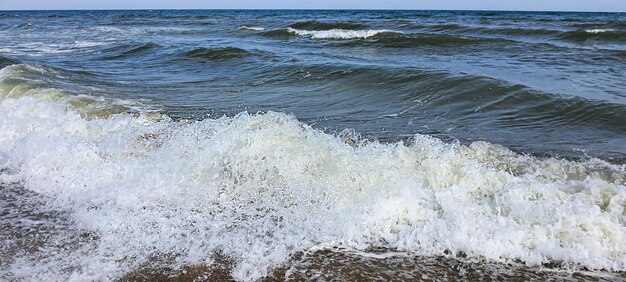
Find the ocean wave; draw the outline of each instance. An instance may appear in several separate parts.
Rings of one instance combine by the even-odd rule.
[[[243,58],[252,55],[251,53],[243,49],[234,47],[220,47],[216,48],[198,48],[185,52],[183,55],[190,58],[199,59],[214,61],[231,60],[229,59]]]
[[[158,14],[146,13],[133,13],[131,14],[124,14],[117,16],[118,18],[123,19],[139,19],[148,18],[158,17],[162,16]]]
[[[114,53],[113,55],[109,55],[102,57],[107,60],[121,59],[125,58],[139,55],[143,54],[160,47],[157,43],[149,42],[148,43],[129,45],[125,44],[109,48],[103,51],[109,53]]]
[[[391,33],[379,33],[367,38],[358,44],[365,44],[374,45],[379,47],[398,48],[413,48],[426,45],[443,46],[447,46],[454,47],[477,44],[502,43],[507,44],[515,41],[505,39],[458,35],[423,33],[413,33],[409,34]],[[349,46],[356,44],[352,42],[340,43],[346,46]]]
[[[9,48],[0,48],[0,52],[1,52],[15,56],[41,56],[53,54],[58,54],[76,52],[88,51],[95,48],[95,47],[107,44],[107,42],[101,41],[71,41],[70,40],[60,43],[25,42],[20,44],[16,44]]]
[[[551,36],[556,35],[561,32],[557,30],[545,29],[539,29],[517,28],[482,28],[480,29],[472,29],[470,30],[478,32],[482,34],[502,34],[506,35],[527,36]]]
[[[610,29],[587,29],[589,30],[585,30],[585,32],[594,34],[606,32],[612,32],[616,30]]]
[[[15,28],[23,30],[28,30],[33,28],[35,26],[31,23],[22,23],[16,26],[15,27]]]
[[[47,18],[53,18],[57,19],[64,18],[68,18],[68,16],[64,15],[56,14],[58,15],[48,15]]]
[[[15,64],[19,63],[18,61],[4,56],[0,56],[0,68],[4,68],[6,66]]]
[[[399,34],[403,33],[399,31],[387,30],[383,29],[375,30],[345,30],[341,29],[319,30],[303,30],[291,28],[287,28],[287,31],[301,36],[307,36],[316,39],[360,39],[372,37],[381,34],[388,34],[392,33]]]
[[[399,13],[395,14],[394,12],[394,14],[384,15],[382,15],[375,18],[382,19],[411,19],[428,18],[435,17],[435,15],[429,14],[417,14]]]
[[[359,30],[368,28],[368,26],[362,23],[356,22],[331,22],[309,21],[303,21],[305,22],[300,22],[292,24],[287,27],[302,30],[313,30],[317,31],[326,30],[335,30],[339,29],[344,30],[354,30],[359,29]]]
[[[262,27],[248,26],[241,26],[238,28],[244,30],[259,31],[263,31],[266,29]]]
[[[406,48],[417,47],[424,45],[462,45],[473,44],[496,43],[515,43],[515,41],[501,38],[493,38],[448,34],[426,33],[406,33],[399,31],[383,29],[369,30],[342,30],[338,29],[326,30],[302,30],[291,28],[281,29],[283,28],[263,32],[262,35],[267,37],[286,38],[297,36],[305,36],[314,39],[360,39],[363,41],[355,42],[354,41],[338,43],[347,46],[351,46],[355,44],[375,44],[381,47]]]
[[[90,27],[85,30],[90,31],[94,31],[108,33],[127,33],[130,31],[128,30],[113,26],[96,26],[94,27]]]
[[[261,35],[266,37],[283,38],[288,38],[296,36],[296,34],[290,31],[286,28],[280,28],[278,29],[274,29],[262,32]]]
[[[423,26],[423,25],[420,27],[424,27],[434,31],[443,31],[458,30],[466,28],[465,26],[458,24],[439,24],[435,25],[429,25]]]
[[[577,97],[566,97],[534,90],[523,85],[512,85],[506,82],[479,76],[469,76],[460,78],[439,78],[438,83],[455,86],[448,89],[441,90],[448,92],[444,100],[437,97],[429,97],[427,104],[429,108],[438,108],[445,107],[452,111],[462,113],[460,119],[469,119],[473,116],[471,112],[479,109],[482,114],[492,111],[502,113],[491,115],[487,123],[495,123],[502,127],[523,129],[539,128],[549,126],[555,128],[563,128],[573,126],[580,127],[591,127],[619,133],[626,131],[626,125],[620,121],[626,118],[626,105],[598,100],[594,100]],[[420,91],[415,93],[423,95]]]
[[[284,79],[288,81],[297,81],[305,77],[309,80],[316,80],[318,84],[332,85],[338,87],[349,85],[359,93],[358,100],[354,102],[353,106],[363,103],[382,106],[401,97],[413,110],[405,113],[405,117],[418,115],[425,109],[435,116],[439,113],[456,113],[452,115],[447,114],[451,126],[457,126],[471,120],[484,125],[489,124],[499,127],[515,129],[520,132],[534,128],[591,128],[600,129],[619,134],[626,132],[626,124],[620,121],[626,119],[626,105],[606,101],[567,96],[539,91],[527,86],[483,76],[457,76],[446,73],[408,68],[347,67],[332,65],[317,65],[304,68],[278,68],[271,75],[288,74]],[[624,154],[614,155],[623,162]],[[413,47],[418,43],[412,42]]]
[[[261,277],[296,253],[313,249],[337,247],[359,250],[380,247],[421,255],[462,255],[506,262],[518,260],[530,265],[551,264],[626,272],[626,228],[624,224],[626,204],[626,167],[595,160],[579,162],[551,158],[541,159],[517,154],[501,146],[484,142],[475,142],[467,146],[444,142],[425,135],[415,135],[410,144],[368,142],[327,134],[298,121],[295,117],[275,112],[239,115],[195,122],[174,122],[165,117],[158,118],[145,114],[116,114],[86,120],[62,99],[35,97],[50,90],[44,86],[26,91],[13,81],[21,75],[15,67],[5,67],[0,73],[3,97],[0,101],[0,184],[18,183],[26,190],[42,196],[43,203],[32,208],[58,211],[68,216],[75,228],[95,235],[68,248],[68,237],[28,254],[18,254],[10,266],[1,269],[4,277],[55,280],[80,279],[88,280],[115,279],[147,263],[159,264],[152,259],[160,254],[174,256],[164,267],[176,268],[186,265],[211,265],[215,258],[211,254],[220,253],[232,260],[235,266],[231,274],[236,280],[251,281]]]
[[[0,13],[0,19],[11,18],[17,18],[18,16],[14,14],[12,14]]]
[[[581,43],[587,43],[591,41],[605,42],[614,43],[626,43],[626,31],[623,31],[611,29],[589,29],[585,30],[578,30],[574,31],[566,32],[556,37],[564,40],[571,41]]]
[[[172,19],[210,19],[211,17],[212,16],[204,15],[164,15],[166,16],[162,16],[159,18]]]
[[[32,97],[38,99],[49,101],[55,101],[64,103],[68,109],[77,113],[86,119],[100,118],[121,113],[142,112],[149,108],[133,101],[105,98],[98,96],[79,94],[85,92],[93,92],[94,87],[88,87],[80,91],[81,86],[76,86],[74,91],[62,87],[71,87],[74,81],[88,81],[93,74],[88,72],[80,71],[71,71],[39,65],[14,64],[0,69],[0,100],[7,99],[16,99],[22,97]]]
[[[527,28],[505,27],[482,26],[478,26],[455,24],[407,24],[407,27],[432,32],[452,32],[452,35],[457,34],[484,34],[489,35],[493,34],[502,35],[529,36],[545,36],[556,35],[560,33],[560,31],[556,30],[541,28]]]
[[[622,20],[610,20],[606,21],[587,21],[580,23],[572,24],[573,27],[584,29],[621,29],[626,28],[626,21]]]

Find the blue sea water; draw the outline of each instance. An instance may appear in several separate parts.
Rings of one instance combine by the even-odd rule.
[[[485,11],[128,10],[124,11],[0,11],[0,173],[3,239],[0,276],[9,279],[114,280],[144,268],[207,266],[210,274],[217,253],[226,258],[230,278],[252,281],[270,275],[294,275],[295,279],[356,279],[423,278],[424,273],[469,279],[478,277],[536,279],[585,275],[619,278],[626,269],[626,169],[626,15],[619,13],[499,12]],[[364,277],[341,269],[344,265],[360,269]],[[508,271],[502,262],[523,265]]]

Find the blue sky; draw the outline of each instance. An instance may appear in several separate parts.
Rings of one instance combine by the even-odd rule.
[[[415,9],[478,10],[546,10],[569,11],[599,11],[626,12],[626,0],[444,0],[326,0],[301,1],[291,0],[267,0],[263,1],[243,0],[215,0],[211,1],[193,0],[107,0],[103,1],[73,0],[0,0],[0,10],[11,9],[227,9],[231,8],[238,9]]]

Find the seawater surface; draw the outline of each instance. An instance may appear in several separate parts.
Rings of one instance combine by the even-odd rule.
[[[210,279],[259,280],[572,279],[614,280],[626,278],[626,17],[619,13],[577,13],[410,11],[135,10],[127,11],[0,11],[0,278],[8,280],[99,280]]]

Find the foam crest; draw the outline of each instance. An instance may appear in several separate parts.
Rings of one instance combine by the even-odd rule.
[[[366,38],[374,36],[383,33],[397,33],[402,34],[402,32],[390,30],[381,29],[377,30],[347,30],[341,29],[319,30],[307,30],[295,29],[288,26],[287,30],[292,33],[302,36],[308,36],[314,39],[349,39]]]
[[[612,29],[587,29],[589,30],[585,30],[585,32],[595,34],[600,33],[611,32],[615,30]]]
[[[118,114],[96,119],[85,119],[62,100],[38,98],[32,94],[6,97],[0,102],[0,183],[20,182],[25,189],[42,195],[46,204],[39,208],[62,211],[72,219],[76,228],[94,235],[92,239],[69,249],[63,242],[17,258],[13,264],[0,270],[17,279],[76,280],[115,279],[161,255],[168,254],[176,258],[166,266],[174,267],[213,263],[212,254],[219,252],[233,259],[236,265],[232,274],[238,280],[249,281],[259,278],[297,252],[328,247],[339,247],[362,251],[372,247],[382,247],[420,255],[462,254],[498,261],[520,260],[530,265],[553,262],[573,266],[620,271],[626,270],[626,188],[624,184],[625,168],[600,161],[576,162],[553,159],[540,160],[516,154],[501,146],[480,142],[467,146],[446,143],[428,136],[416,135],[412,144],[383,144],[376,142],[350,142],[314,129],[291,116],[274,112],[252,115],[243,112],[237,116],[183,123],[143,115]]]
[[[244,30],[259,31],[263,31],[266,29],[262,27],[248,26],[241,26],[238,28]]]

